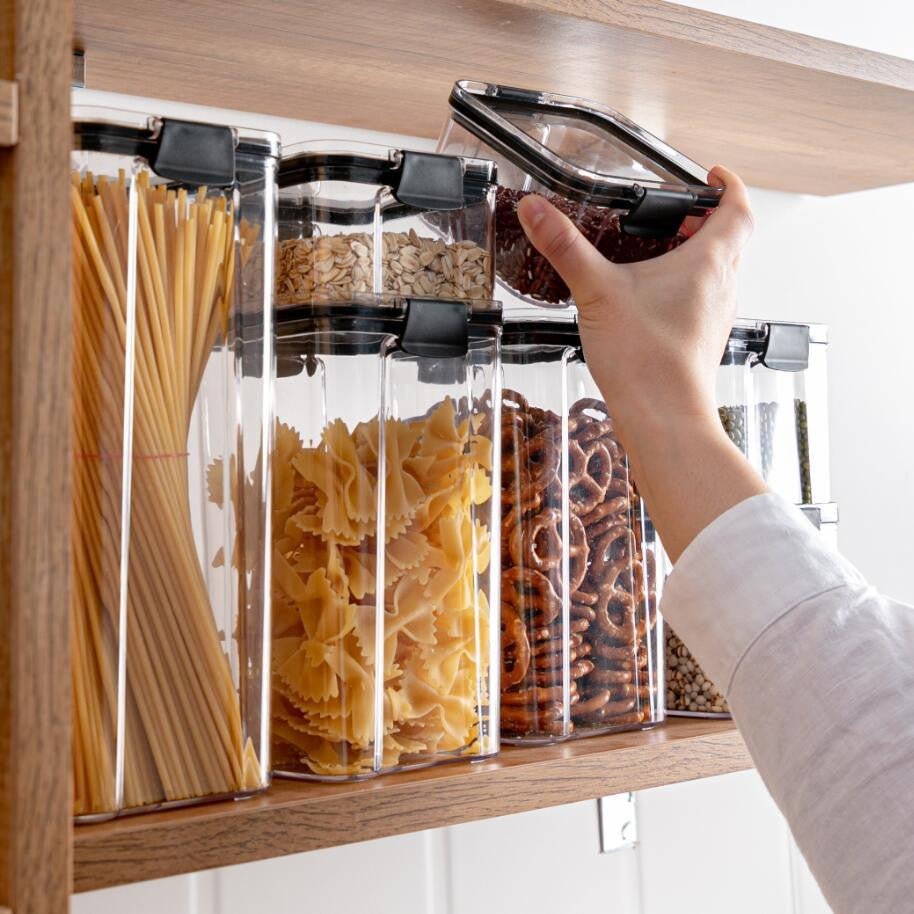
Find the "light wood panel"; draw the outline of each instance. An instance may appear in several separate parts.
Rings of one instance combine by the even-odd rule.
[[[138,816],[75,829],[75,891],[81,891],[294,853],[524,811],[742,770],[752,766],[741,736],[729,721],[674,720],[652,731],[592,738],[545,748],[505,749],[499,758],[484,762],[452,765],[386,776],[375,780],[333,785],[276,780],[268,793],[254,799]]]
[[[0,80],[0,147],[16,145],[18,136],[18,86],[16,82],[8,80]]]
[[[436,136],[447,114],[447,96],[454,79],[466,77],[580,95],[613,105],[707,166],[719,161],[739,171],[752,185],[828,195],[914,180],[914,62],[651,0],[395,0],[357,0],[333,4],[308,0],[238,0],[229,6],[215,0],[76,0],[77,42],[87,49],[88,87],[425,136]]]
[[[0,0],[0,79],[18,80],[20,115],[18,145],[0,150],[0,479],[0,902],[19,914],[66,914],[70,884],[70,702],[68,601],[70,422],[69,122],[70,4],[65,0]]]

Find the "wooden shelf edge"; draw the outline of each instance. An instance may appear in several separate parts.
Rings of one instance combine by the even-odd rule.
[[[14,81],[0,79],[0,147],[8,147],[16,145],[18,141],[18,84]]]
[[[639,32],[676,41],[684,41],[777,63],[788,64],[833,75],[914,92],[914,62],[900,57],[756,23],[664,0],[503,0],[519,7],[549,13],[568,15],[593,23]]]
[[[252,799],[124,818],[74,829],[74,891],[78,892],[324,848],[493,817],[744,770],[753,765],[735,725],[727,721],[671,720],[665,726],[638,733],[625,733],[539,748],[506,748],[498,758],[470,764],[462,763],[391,775],[368,781],[334,785],[277,780],[269,792]]]

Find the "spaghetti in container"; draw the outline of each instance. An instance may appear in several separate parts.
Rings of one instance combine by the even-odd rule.
[[[253,793],[268,785],[267,701],[269,588],[269,473],[272,429],[270,379],[273,364],[272,303],[278,138],[223,126],[100,109],[74,111],[72,169],[74,439],[72,649],[74,813],[79,821]]]

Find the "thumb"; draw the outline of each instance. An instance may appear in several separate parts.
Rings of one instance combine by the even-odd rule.
[[[518,216],[524,230],[533,246],[546,258],[569,287],[577,304],[581,306],[593,301],[603,294],[609,284],[609,275],[615,267],[596,250],[567,217],[541,196],[531,193],[522,199],[517,207]]]

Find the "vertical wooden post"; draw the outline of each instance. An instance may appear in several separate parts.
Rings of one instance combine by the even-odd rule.
[[[17,914],[66,914],[71,881],[69,592],[70,377],[70,255],[68,151],[70,146],[69,89],[72,19],[71,0],[0,0],[0,79],[18,81],[19,125],[17,145],[0,149],[0,902]]]

